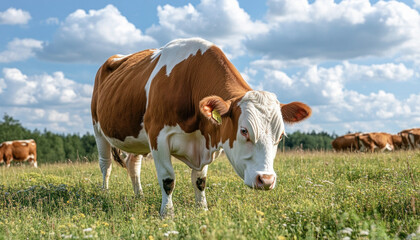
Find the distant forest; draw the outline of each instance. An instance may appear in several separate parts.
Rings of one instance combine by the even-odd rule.
[[[53,133],[45,129],[43,131],[37,130],[29,130],[23,127],[19,121],[14,119],[6,113],[0,121],[0,143],[5,141],[29,139],[34,139],[37,144],[37,158],[40,163],[47,163],[73,161],[95,161],[97,157],[97,151],[95,139],[93,135],[89,133],[83,135],[75,134],[61,134]],[[286,149],[284,151],[295,150],[331,150],[331,142],[336,136],[335,134],[331,135],[325,132],[316,133],[315,131],[308,133],[297,132],[287,134],[279,145],[280,150]]]

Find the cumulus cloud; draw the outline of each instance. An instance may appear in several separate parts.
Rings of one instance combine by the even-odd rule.
[[[268,6],[267,21],[268,31],[255,35],[246,42],[248,49],[266,56],[266,58],[286,60],[307,58],[324,60],[329,59],[336,59],[340,60],[352,58],[375,56],[379,57],[394,55],[399,51],[411,49],[414,44],[419,50],[420,24],[420,17],[419,12],[400,2],[394,1],[381,1],[371,4],[369,0],[349,1],[341,1],[337,4],[333,1],[316,1],[310,4],[305,0],[268,0]]]
[[[7,49],[1,52],[0,53],[0,63],[5,63],[19,61],[23,61],[35,56],[37,51],[43,50],[42,49],[42,41],[40,41],[33,39],[15,39],[7,44]]]
[[[50,75],[49,74],[35,75],[30,76],[26,75],[16,68],[3,68],[3,75],[0,79],[0,103],[1,109],[20,121],[27,127],[32,129],[36,128],[41,129],[47,128],[49,130],[57,132],[72,133],[78,132],[83,133],[91,131],[90,102],[93,86],[86,84],[81,84],[66,78],[62,72],[56,72]]]
[[[275,92],[281,102],[301,101],[309,104],[313,109],[313,114],[310,120],[302,126],[293,126],[291,130],[296,130],[306,128],[335,130],[341,133],[345,133],[349,130],[368,131],[367,126],[376,121],[381,121],[389,123],[399,120],[406,123],[399,126],[403,127],[409,123],[413,126],[417,123],[413,120],[420,115],[420,95],[413,94],[406,98],[398,98],[395,94],[382,90],[374,90],[369,93],[361,93],[347,88],[348,84],[356,82],[356,85],[362,85],[366,82],[381,83],[385,82],[408,81],[412,80],[413,70],[408,68],[403,64],[395,64],[391,63],[383,64],[361,65],[346,62],[327,68],[314,65],[290,75],[278,70],[271,65],[263,65],[260,60],[251,64],[253,71],[247,70],[246,72],[254,72],[254,75],[246,75],[252,79],[259,77],[263,79],[258,82],[258,88]],[[377,124],[375,130],[388,129],[398,129],[398,126],[384,126],[380,129],[383,124]],[[350,127],[351,123],[358,122],[356,126]]]
[[[124,17],[114,5],[107,5],[105,8],[97,10],[90,10],[86,12],[80,9],[70,14],[60,26],[53,39],[52,42],[45,44],[44,50],[39,56],[46,59],[65,62],[103,62],[109,57],[118,53],[127,54],[139,51],[148,48],[157,47],[158,45],[154,39],[145,35]]]
[[[174,7],[168,4],[164,6],[158,6],[159,25],[154,25],[145,31],[147,34],[159,40],[161,45],[175,38],[197,37],[201,37],[209,40],[224,48],[228,54],[234,56],[243,54],[243,48],[242,41],[249,35],[263,32],[267,30],[266,25],[259,21],[252,21],[250,17],[239,5],[238,1],[234,0],[218,0],[214,1],[206,0],[201,0],[197,7],[190,4],[180,7]]]
[[[75,107],[86,106],[89,104],[92,87],[91,85],[77,83],[72,80],[67,79],[62,72],[56,72],[51,75],[46,74],[30,76],[23,74],[19,69],[13,68],[3,68],[3,78],[0,79],[4,84],[0,85],[1,89],[0,98],[0,105],[7,106],[44,106],[49,105],[58,106]]]
[[[4,12],[0,12],[0,24],[14,25],[23,24],[27,24],[30,19],[31,19],[31,16],[29,12],[21,10],[22,9],[9,8],[5,11]]]

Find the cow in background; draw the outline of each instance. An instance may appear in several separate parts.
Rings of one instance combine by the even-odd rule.
[[[353,134],[348,134],[338,137],[332,141],[332,146],[335,151],[358,151],[359,149],[359,138],[358,140],[359,133],[351,133]]]
[[[408,137],[413,147],[413,149],[419,149],[420,147],[420,128],[416,128],[418,129],[413,129],[408,133]]]
[[[391,136],[392,138],[392,142],[394,147],[394,151],[395,150],[405,149],[405,145],[403,143],[403,139],[401,135],[397,134],[392,134]]]
[[[413,149],[414,147],[411,143],[409,137],[409,132],[413,129],[406,129],[401,131],[397,134],[401,136],[402,140],[403,148],[406,150]]]
[[[10,167],[10,163],[12,160],[20,162],[29,161],[35,168],[37,167],[36,152],[36,142],[32,139],[27,140],[23,140],[7,141],[0,144],[0,163],[5,163],[7,167]]]
[[[359,136],[359,141],[360,151],[367,151],[374,152],[375,150],[386,151],[384,150],[393,151],[394,149],[392,135],[387,133],[379,132],[375,132],[371,133],[367,133],[361,134]]]

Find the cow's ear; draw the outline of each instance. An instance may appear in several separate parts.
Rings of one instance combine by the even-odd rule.
[[[200,112],[208,119],[213,123],[216,124],[221,124],[222,122],[222,116],[226,115],[229,113],[231,102],[229,101],[225,101],[221,98],[218,96],[209,96],[202,99],[199,104]]]
[[[299,102],[294,102],[286,104],[281,104],[281,110],[284,122],[291,124],[294,123],[299,122],[309,117],[310,117],[312,111],[310,107],[303,103]]]

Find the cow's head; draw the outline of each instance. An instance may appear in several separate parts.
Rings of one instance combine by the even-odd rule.
[[[277,151],[278,145],[284,134],[284,122],[289,123],[295,123],[307,118],[311,115],[311,109],[306,105],[299,102],[295,102],[287,104],[280,104],[275,95],[271,93],[262,91],[249,91],[237,102],[233,102],[225,101],[219,97],[215,96],[211,96],[203,99],[200,103],[200,111],[215,124],[222,124],[217,118],[218,113],[224,118],[229,117],[232,122],[232,126],[228,130],[225,126],[224,131],[231,131],[230,136],[236,136],[235,140],[232,145],[230,141],[223,142],[223,147],[229,160],[237,173],[244,181],[246,185],[258,189],[269,190],[275,187],[276,179],[276,175],[273,168],[274,159]],[[217,112],[215,117],[214,111]]]

